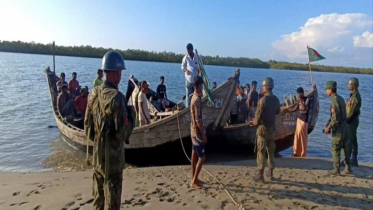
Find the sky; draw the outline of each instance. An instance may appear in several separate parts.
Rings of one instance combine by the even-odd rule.
[[[228,1],[216,0],[203,1],[159,0],[122,0],[92,1],[74,0],[40,0],[36,1],[26,0],[1,1],[0,10],[0,40],[45,43],[56,41],[57,45],[71,46],[76,45],[90,45],[96,47],[110,47],[116,49],[136,49],[160,52],[186,53],[186,44],[191,42],[201,55],[259,58],[264,61],[272,60],[304,63],[308,63],[307,50],[307,45],[317,50],[326,59],[315,63],[325,65],[373,68],[373,0],[350,1],[332,0],[325,1],[297,0],[270,1],[266,0],[257,1],[237,0]]]

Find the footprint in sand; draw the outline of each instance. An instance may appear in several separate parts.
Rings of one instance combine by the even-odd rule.
[[[69,203],[65,205],[65,207],[60,210],[66,210],[75,204],[75,202],[73,201],[71,202],[69,202]]]
[[[41,193],[37,190],[32,190],[31,192],[26,195],[29,196],[35,194],[39,194]]]
[[[15,193],[14,191],[13,196],[17,196],[20,195],[20,191],[16,192]]]
[[[41,210],[41,207],[43,206],[39,205],[34,208],[31,210]]]
[[[78,193],[80,194],[76,194],[75,197],[77,200],[82,200],[82,194]]]

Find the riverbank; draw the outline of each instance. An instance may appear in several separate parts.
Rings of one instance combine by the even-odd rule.
[[[291,158],[276,159],[275,180],[270,182],[256,183],[250,178],[255,172],[255,160],[249,160],[209,165],[204,167],[221,181],[239,204],[248,209],[371,209],[373,205],[373,164],[363,163],[359,168],[353,168],[355,175],[331,176],[327,174],[327,170],[331,169],[332,163],[330,159],[312,158],[301,159]],[[221,186],[205,172],[201,172],[201,179],[206,182],[205,189],[199,190],[190,188],[189,184],[191,175],[189,166],[167,166],[169,167],[127,168],[124,172],[124,177],[122,199],[122,209],[238,209]],[[92,171],[83,171],[81,172],[52,172],[30,173],[0,173],[0,209],[92,209]]]
[[[66,46],[56,45],[53,50],[52,44],[45,44],[30,42],[31,43],[16,41],[0,41],[0,52],[22,53],[31,54],[52,55],[54,50],[54,54],[60,56],[82,57],[93,58],[100,58],[108,51],[113,49],[109,48],[86,46]],[[310,71],[307,63],[293,63],[273,60],[265,61],[256,58],[238,57],[240,58],[225,57],[202,55],[202,58],[205,65],[226,66],[230,67],[243,68],[275,69],[280,70]],[[115,49],[123,55],[126,60],[155,62],[180,63],[185,54],[178,54],[171,52],[158,52],[135,49],[129,49],[125,50]],[[328,66],[315,64],[311,66],[313,71],[342,73],[359,74],[366,74],[373,75],[373,71],[372,67],[366,68],[361,68],[337,66]]]

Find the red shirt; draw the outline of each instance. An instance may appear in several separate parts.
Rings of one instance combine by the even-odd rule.
[[[88,97],[84,97],[81,95],[80,95],[76,97],[74,102],[74,106],[76,110],[76,111],[81,112],[84,114],[86,110],[87,105],[87,101]]]
[[[76,80],[70,80],[68,84],[68,88],[70,92],[70,93],[74,94],[74,93],[76,89],[79,85],[79,82]]]

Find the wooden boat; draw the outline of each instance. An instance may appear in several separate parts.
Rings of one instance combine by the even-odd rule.
[[[151,148],[179,140],[179,131],[182,139],[190,136],[190,108],[185,108],[181,110],[173,108],[174,110],[164,115],[160,113],[152,113],[153,116],[162,115],[161,117],[154,122],[148,125],[134,128],[134,129],[130,138],[130,144],[126,144],[124,148],[131,149]],[[232,102],[235,98],[235,91],[241,71],[236,70],[233,76],[214,90],[212,93],[214,99],[214,103],[209,102],[206,97],[202,97],[203,119],[203,124],[214,130],[225,127],[224,126],[229,117],[229,113],[224,110],[230,110]],[[85,150],[87,141],[84,133],[83,128],[68,122],[62,117],[58,113],[56,105],[56,83],[59,79],[54,72],[50,71],[49,66],[45,72],[50,95],[51,99],[53,112],[55,117],[56,123],[62,135],[64,140],[72,146],[80,149]],[[128,86],[126,95],[128,99],[133,94],[133,90],[136,89],[136,85],[129,85],[134,81],[130,81]],[[155,95],[154,91],[150,91],[148,98]],[[171,105],[175,105],[177,104],[171,101]],[[92,142],[89,142],[89,146],[92,146]]]
[[[230,146],[237,148],[241,147],[246,150],[249,147],[253,147],[255,143],[256,133],[257,128],[251,126],[247,123],[240,124],[230,125],[225,126],[222,130],[215,131],[208,136],[209,141],[216,141],[223,145]],[[274,135],[276,146],[276,152],[282,151],[292,146],[296,127],[298,112],[294,112],[290,113],[285,111],[286,108],[297,106],[298,103],[293,99],[291,103],[287,102],[281,106],[281,113],[276,116],[276,129]],[[309,100],[309,108],[308,129],[308,133],[311,133],[315,127],[318,118],[319,110],[319,105],[318,92],[315,87],[313,90],[306,94]],[[252,152],[255,150],[251,150]]]

